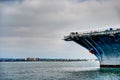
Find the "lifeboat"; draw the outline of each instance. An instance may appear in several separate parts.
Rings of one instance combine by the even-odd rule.
[[[92,54],[94,54],[94,50],[92,49],[88,51]]]

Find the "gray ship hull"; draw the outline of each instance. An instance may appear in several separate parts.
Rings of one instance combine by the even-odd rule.
[[[88,50],[89,50],[89,52],[93,54],[99,59],[101,67],[120,67],[120,30],[118,29],[116,30],[111,30],[107,31],[95,32],[82,34],[76,33],[72,33],[68,36],[67,36],[63,39],[66,41],[73,41],[79,44],[84,47]]]

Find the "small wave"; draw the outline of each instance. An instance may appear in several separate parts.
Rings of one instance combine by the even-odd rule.
[[[70,67],[66,67],[68,68],[64,68],[61,70],[68,71],[87,71],[98,70],[101,68],[99,67],[88,67],[82,68]]]

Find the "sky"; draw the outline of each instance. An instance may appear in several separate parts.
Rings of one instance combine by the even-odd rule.
[[[30,57],[51,58],[60,58],[85,59],[83,58],[90,59],[97,59],[94,55],[89,53],[88,50],[87,50],[76,43],[72,41],[68,42],[62,40],[65,36],[69,35],[70,32],[81,32],[95,30],[100,30],[110,28],[120,28],[120,0],[0,0],[0,57],[5,58],[9,57],[10,58],[19,58]]]

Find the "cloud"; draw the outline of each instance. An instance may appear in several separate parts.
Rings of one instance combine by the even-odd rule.
[[[41,56],[42,55],[51,56],[53,52],[53,54],[57,57],[59,57],[60,53],[67,53],[67,51],[71,54],[73,53],[69,51],[69,47],[65,49],[66,45],[72,46],[76,44],[74,43],[70,44],[70,45],[63,41],[63,36],[67,35],[72,31],[77,31],[90,30],[104,28],[114,26],[119,26],[120,24],[120,14],[119,16],[120,11],[119,0],[69,0],[50,0],[52,1],[46,0],[32,0],[14,1],[14,0],[10,2],[12,3],[6,3],[0,2],[0,11],[1,9],[0,16],[1,16],[0,23],[0,44],[2,44],[0,47],[4,53],[5,49],[10,50],[12,50],[9,55],[13,54],[12,51],[16,50],[16,51],[24,53],[27,51],[32,54],[36,53],[35,55]],[[79,48],[71,50],[76,53],[80,53],[77,49]],[[28,54],[24,55],[25,54],[21,54],[21,56],[28,56]],[[81,56],[85,56],[83,55],[85,54],[81,55],[84,51],[83,50],[80,55]],[[48,53],[52,53],[50,54],[44,54],[45,52]],[[67,54],[62,55],[65,56],[69,54]]]

